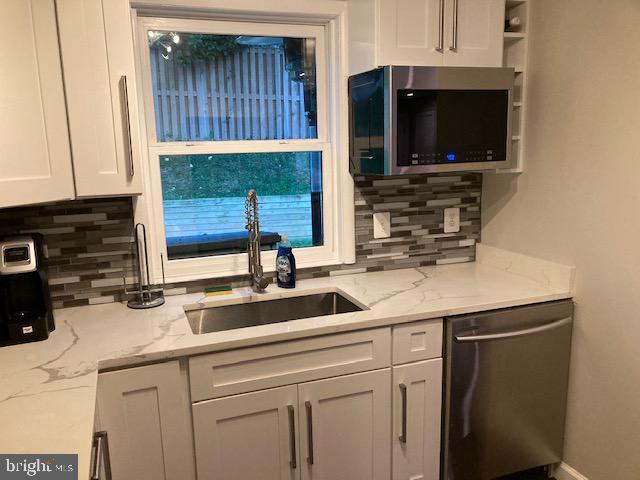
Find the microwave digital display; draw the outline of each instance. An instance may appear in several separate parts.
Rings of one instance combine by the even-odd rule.
[[[396,163],[400,166],[485,162],[506,158],[509,99],[508,90],[397,90],[397,142]]]

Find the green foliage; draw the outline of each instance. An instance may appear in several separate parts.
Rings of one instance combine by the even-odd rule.
[[[306,194],[310,193],[311,172],[309,152],[287,152],[285,153],[260,153],[201,155],[176,155],[159,157],[164,200],[177,200],[203,198],[244,197],[250,188],[256,189],[260,195],[291,195]]]
[[[237,36],[214,35],[206,34],[185,34],[181,37],[183,39],[176,49],[176,58],[184,65],[189,64],[194,61],[201,60],[208,60],[213,59],[219,56],[232,54],[241,50],[244,46],[236,42]]]

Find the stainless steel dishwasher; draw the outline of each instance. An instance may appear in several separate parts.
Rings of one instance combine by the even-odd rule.
[[[446,320],[446,342],[443,447],[443,480],[486,480],[532,468],[559,462],[562,458],[573,311],[573,302],[559,301],[478,314],[451,317]]]

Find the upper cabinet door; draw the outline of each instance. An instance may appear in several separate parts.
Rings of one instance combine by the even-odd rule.
[[[133,37],[128,0],[57,0],[62,55],[77,195],[81,197],[140,194],[142,186],[139,169],[141,153],[137,106]]]
[[[73,198],[74,192],[62,77],[60,62],[54,0],[1,0],[0,5],[0,29],[7,40],[0,52],[0,208],[33,203],[39,203]]]
[[[377,4],[378,14],[378,65],[400,65],[425,66],[442,65],[444,56],[442,52],[444,41],[443,23],[444,7],[444,0],[378,0]]]
[[[505,0],[447,0],[445,23],[446,40],[444,64],[454,66],[478,66],[497,67],[502,66],[505,6]]]
[[[389,480],[391,464],[390,440],[390,414],[391,410],[390,391],[390,370],[386,369],[310,382],[298,386],[300,433],[301,478],[305,480],[334,480],[338,479],[361,480]]]

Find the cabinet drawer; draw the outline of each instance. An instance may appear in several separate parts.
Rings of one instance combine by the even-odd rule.
[[[391,333],[389,327],[369,330],[304,339],[192,357],[189,360],[191,387],[191,394],[193,402],[251,391],[346,374],[388,367],[391,361]]]
[[[400,325],[393,328],[393,365],[441,357],[442,355],[443,323],[442,318],[429,320]]]

